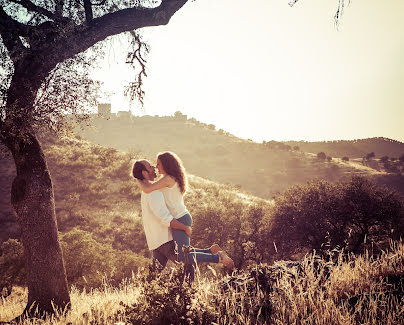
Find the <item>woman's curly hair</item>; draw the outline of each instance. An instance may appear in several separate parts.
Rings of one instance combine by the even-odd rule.
[[[185,169],[180,158],[176,154],[172,152],[165,152],[157,155],[157,158],[161,163],[166,173],[174,178],[178,185],[182,194],[186,193],[187,185],[187,180],[186,176]]]

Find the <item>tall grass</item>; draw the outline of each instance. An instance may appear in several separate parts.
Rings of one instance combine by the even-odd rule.
[[[179,267],[167,270],[153,279],[144,271],[137,274],[117,288],[112,286],[107,282],[99,289],[88,292],[73,288],[71,292],[72,308],[69,313],[57,313],[44,321],[35,319],[20,321],[19,324],[114,324],[120,322],[128,324],[137,324],[145,321],[149,324],[171,323],[178,324],[334,324],[404,324],[404,245],[400,241],[376,258],[366,253],[360,256],[348,255],[341,253],[329,259],[321,259],[312,254],[305,257],[301,262],[297,263],[279,261],[270,266],[261,264],[223,277],[199,278],[190,286],[180,280],[181,271]],[[10,320],[23,310],[27,292],[19,290],[10,297],[0,301],[0,321]]]

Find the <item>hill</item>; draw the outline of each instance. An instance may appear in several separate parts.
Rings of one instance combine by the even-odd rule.
[[[329,156],[343,158],[341,157],[360,158],[364,157],[369,153],[374,152],[377,158],[385,156],[392,158],[398,158],[404,154],[404,143],[392,139],[381,137],[376,137],[374,138],[351,140],[342,140],[318,142],[294,141],[288,141],[284,143],[293,147],[298,146],[302,151],[314,153],[324,152]]]
[[[90,141],[103,146],[108,146],[140,156],[155,157],[158,152],[169,150],[178,154],[183,161],[186,169],[191,173],[221,183],[228,183],[252,194],[269,200],[275,195],[296,184],[303,184],[315,178],[335,181],[348,178],[355,174],[373,176],[377,182],[389,185],[404,193],[404,184],[398,175],[404,166],[400,165],[392,173],[375,159],[365,164],[361,163],[363,155],[372,151],[390,155],[404,152],[404,143],[383,138],[360,140],[356,142],[340,141],[329,143],[305,143],[295,142],[294,146],[274,141],[259,143],[238,138],[222,130],[216,130],[213,124],[208,125],[180,114],[174,116],[155,117],[149,116],[126,118],[112,118],[108,120],[94,116],[91,127],[77,128],[76,132]],[[334,154],[331,161],[320,161],[315,154],[323,150],[328,155],[336,152],[337,146],[339,155]],[[343,161],[340,157],[348,156],[351,161]]]
[[[132,252],[143,257],[149,257],[140,217],[140,192],[130,174],[134,157],[128,153],[117,151],[116,149],[98,146],[77,136],[70,136],[59,139],[43,134],[40,138],[46,156],[53,183],[58,227],[62,235],[70,234],[69,240],[80,241],[90,234],[92,239],[109,249]],[[222,226],[244,216],[251,206],[258,204],[264,208],[273,205],[269,201],[248,195],[235,187],[216,183],[191,174],[188,179],[190,187],[185,197],[185,202],[194,218],[194,229],[206,227],[203,223],[198,223],[202,217],[214,212],[222,214],[223,218],[230,215],[224,222],[217,218],[216,224],[222,222]],[[11,157],[2,156],[0,160],[2,182],[3,198],[0,202],[0,244],[10,237],[19,238],[19,232],[10,202],[10,188],[15,172]],[[221,235],[218,228],[203,236],[196,231],[195,244],[210,245],[215,241],[226,247],[228,238],[232,233]]]

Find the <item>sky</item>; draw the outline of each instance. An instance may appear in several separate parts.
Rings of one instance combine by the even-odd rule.
[[[109,42],[105,59],[94,73],[95,78],[104,81],[104,88],[110,95],[100,98],[100,102],[111,102],[113,112],[130,109],[134,115],[171,115],[179,111],[202,122],[215,124],[217,129],[223,129],[239,137],[256,141],[283,140],[319,141],[387,137],[404,142],[404,59],[404,0],[346,0],[344,13],[338,25],[333,21],[339,0],[301,0],[291,7],[286,0],[191,0],[174,15],[168,25],[143,29],[141,33],[150,46],[145,83],[146,98],[143,110],[137,105],[129,103],[123,96],[124,87],[134,74],[124,62],[129,42],[123,37],[114,37]]]

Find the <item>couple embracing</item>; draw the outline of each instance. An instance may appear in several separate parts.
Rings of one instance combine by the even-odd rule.
[[[204,249],[191,247],[191,251],[182,249],[190,246],[190,240],[192,233],[192,218],[184,203],[183,196],[186,190],[187,182],[185,171],[181,161],[177,155],[171,152],[165,152],[157,155],[156,168],[147,160],[137,160],[133,167],[133,174],[141,191],[141,202],[143,225],[149,250],[151,250],[153,258],[159,262],[164,268],[168,260],[183,262],[187,261],[192,266],[188,270],[188,276],[193,280],[196,267],[198,263],[221,263],[231,270],[235,267],[231,258],[216,244]],[[154,182],[156,175],[155,168],[157,169],[162,178]]]

